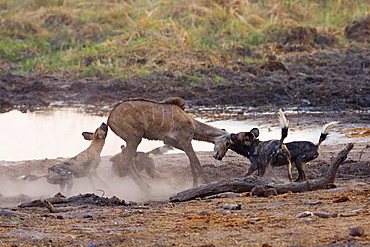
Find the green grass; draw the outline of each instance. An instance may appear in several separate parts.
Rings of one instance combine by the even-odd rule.
[[[0,54],[1,64],[11,63],[16,65],[8,72],[25,74],[42,73],[68,74],[77,76],[118,77],[143,76],[156,71],[177,71],[186,72],[198,68],[209,68],[215,66],[226,66],[236,60],[258,62],[264,59],[241,57],[232,52],[235,48],[242,47],[262,50],[263,45],[271,41],[272,30],[301,26],[308,26],[335,34],[342,43],[346,43],[343,33],[344,28],[352,21],[369,14],[369,0],[344,1],[340,0],[271,0],[267,1],[199,0],[190,1],[160,0],[115,1],[95,0],[0,0]],[[221,83],[218,78],[214,83]]]

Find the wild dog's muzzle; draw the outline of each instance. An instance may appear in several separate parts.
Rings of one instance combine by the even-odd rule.
[[[221,161],[223,157],[218,151],[216,151],[213,153],[213,157],[216,159]]]

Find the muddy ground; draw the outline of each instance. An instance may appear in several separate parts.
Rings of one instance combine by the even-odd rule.
[[[11,74],[0,75],[0,110],[4,112],[13,109],[29,110],[47,107],[51,105],[78,106],[96,111],[100,110],[107,111],[120,100],[131,97],[140,97],[161,100],[169,96],[182,96],[189,102],[190,107],[227,105],[240,106],[261,111],[292,107],[337,111],[348,110],[362,110],[370,108],[370,49],[366,44],[362,48],[354,46],[348,48],[317,50],[302,53],[286,52],[279,56],[274,55],[261,65],[248,64],[235,61],[229,61],[234,65],[227,68],[220,67],[195,70],[191,72],[168,72],[154,73],[145,77],[135,77],[128,79],[90,78],[76,79],[67,75],[38,75],[25,77]],[[238,56],[263,56],[257,51],[237,49]]]
[[[262,124],[276,122],[276,117],[257,113],[271,112],[281,107],[314,110],[309,113],[290,115],[289,119],[295,127],[304,127],[309,124],[322,125],[323,121],[341,121],[346,128],[361,127],[350,133],[355,146],[339,170],[335,188],[298,194],[291,193],[265,198],[254,197],[247,194],[229,194],[224,197],[179,203],[169,203],[168,198],[175,193],[191,187],[192,181],[187,159],[184,154],[169,154],[153,157],[164,179],[149,181],[153,188],[151,196],[143,194],[130,178],[117,178],[112,173],[108,157],[104,157],[98,172],[108,184],[108,188],[96,182],[92,185],[84,178],[76,181],[72,194],[93,193],[110,197],[115,196],[125,201],[124,205],[108,206],[95,205],[94,200],[81,204],[54,205],[61,212],[51,213],[44,207],[17,207],[20,203],[51,197],[59,191],[57,186],[49,185],[43,180],[28,182],[20,180],[19,176],[30,173],[42,175],[55,160],[37,160],[17,162],[0,161],[0,208],[8,207],[11,211],[0,211],[0,246],[115,246],[119,245],[134,246],[327,246],[367,246],[370,242],[370,145],[361,138],[370,136],[369,126],[370,120],[370,50],[368,45],[320,48],[292,43],[287,39],[282,39],[273,50],[276,54],[271,56],[262,64],[256,65],[230,60],[231,66],[195,70],[191,72],[165,72],[127,79],[93,78],[76,79],[68,75],[36,75],[27,77],[11,74],[0,74],[0,112],[16,109],[24,111],[50,107],[78,106],[96,114],[106,113],[120,100],[131,97],[139,97],[160,100],[169,96],[182,96],[188,101],[190,113],[213,119],[251,119]],[[209,179],[213,181],[242,176],[249,166],[249,160],[230,151],[223,161],[215,161],[209,152],[197,153]],[[312,179],[323,175],[332,157],[344,148],[345,144],[324,145],[320,146],[320,156],[306,167],[307,178]],[[298,218],[298,214],[305,211],[329,213],[337,217],[322,218],[317,216]],[[237,55],[259,59],[261,55],[257,50],[235,49]],[[270,170],[268,175],[275,179],[285,179],[285,168]],[[360,227],[366,231],[362,236],[349,236],[349,227]],[[226,204],[241,204],[241,210],[223,209]],[[204,108],[231,105],[232,108]],[[114,198],[113,202],[122,202]]]
[[[346,161],[339,169],[335,188],[296,194],[291,193],[265,198],[251,196],[247,193],[241,194],[232,193],[220,198],[197,200],[180,203],[169,203],[168,196],[192,186],[191,174],[185,154],[167,154],[153,157],[164,179],[150,181],[153,188],[151,196],[143,194],[129,178],[117,178],[112,174],[108,157],[104,157],[98,173],[110,184],[108,189],[97,183],[93,186],[83,179],[76,182],[73,194],[84,193],[93,193],[110,197],[114,195],[125,201],[112,199],[116,206],[107,206],[95,205],[101,200],[89,200],[81,204],[53,204],[61,212],[51,213],[43,206],[22,208],[14,206],[35,199],[52,197],[58,191],[58,187],[48,184],[44,181],[27,182],[18,180],[18,176],[29,173],[41,174],[56,160],[38,160],[19,162],[1,162],[0,171],[2,182],[0,205],[10,207],[12,216],[0,216],[0,246],[46,245],[51,246],[115,246],[119,245],[134,246],[343,246],[347,244],[351,246],[367,246],[370,242],[370,147],[367,143],[359,142],[350,153]],[[250,163],[247,159],[230,151],[223,161],[214,160],[209,152],[199,152],[198,156],[209,179],[213,181],[242,176]],[[346,144],[324,145],[320,149],[320,156],[305,168],[309,180],[323,175],[332,159]],[[286,172],[284,168],[269,169],[268,176],[280,180],[285,180]],[[327,213],[337,216],[328,218],[313,216],[298,218],[298,214],[305,211]],[[349,236],[349,227],[360,227],[366,231],[363,236]],[[241,204],[241,210],[224,209],[227,204]]]

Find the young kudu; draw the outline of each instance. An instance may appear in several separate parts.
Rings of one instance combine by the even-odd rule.
[[[129,167],[129,174],[140,187],[147,190],[150,186],[144,182],[134,165],[134,159],[137,148],[143,138],[151,140],[161,140],[166,144],[184,151],[189,158],[193,181],[194,186],[198,185],[198,172],[204,182],[207,182],[203,169],[194,151],[191,143],[192,139],[215,143],[215,152],[214,157],[218,159],[218,153],[225,152],[230,144],[230,133],[199,122],[195,120],[183,110],[186,103],[184,99],[177,97],[159,102],[145,99],[129,99],[118,104],[112,110],[108,118],[108,125],[114,133],[123,139],[126,143],[126,147],[123,151],[121,166],[122,169]]]

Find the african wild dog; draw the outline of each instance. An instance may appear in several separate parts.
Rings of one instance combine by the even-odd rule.
[[[173,149],[171,146],[165,145],[154,149],[148,152],[137,152],[134,158],[134,163],[136,168],[138,172],[145,171],[148,176],[153,179],[161,177],[160,173],[156,170],[154,161],[151,155],[158,155],[163,154]],[[116,154],[108,160],[112,162],[112,167],[113,173],[120,177],[124,177],[129,175],[129,171],[127,167],[121,166],[122,156],[123,150],[124,152],[125,147],[123,144],[121,147],[122,152]]]
[[[255,171],[257,170],[259,176],[263,176],[268,166],[276,166],[287,165],[288,175],[290,181],[292,180],[291,169],[290,155],[289,151],[283,141],[287,137],[288,133],[288,121],[285,116],[282,110],[279,110],[278,114],[281,128],[282,130],[281,135],[281,139],[279,140],[260,141],[258,138],[259,134],[259,130],[256,128],[251,129],[250,132],[240,132],[236,134],[231,134],[231,139],[233,143],[230,148],[236,152],[249,158],[251,162],[251,165],[248,170],[245,176],[249,176]]]
[[[82,133],[84,139],[92,141],[89,147],[85,150],[74,157],[57,163],[48,168],[48,172],[45,174],[40,176],[34,175],[25,175],[21,177],[24,180],[33,181],[45,177],[48,183],[53,184],[58,184],[63,192],[67,184],[67,193],[70,194],[73,184],[73,180],[76,178],[88,177],[92,183],[92,175],[98,179],[103,182],[100,178],[97,173],[97,168],[100,163],[101,159],[100,155],[104,145],[108,130],[108,126],[103,122],[100,127],[96,129],[95,133],[87,132]]]
[[[289,151],[290,155],[290,159],[291,163],[294,163],[298,171],[299,175],[295,182],[301,181],[306,179],[305,173],[303,169],[304,164],[317,158],[319,154],[318,149],[321,143],[325,140],[329,133],[329,130],[339,122],[332,122],[323,126],[319,139],[317,144],[307,141],[296,141],[285,143],[285,145]],[[243,144],[241,141],[235,141],[240,144],[238,145],[233,144],[230,148],[231,149],[239,154],[240,154],[249,158],[250,157],[248,145]],[[259,138],[259,129],[255,128],[251,130],[255,138]],[[272,163],[273,166],[278,166],[278,163]],[[254,168],[252,164],[251,171],[252,173]],[[240,140],[243,138],[239,137]]]
[[[329,130],[335,126],[339,122],[332,122],[323,126],[319,139],[317,144],[307,141],[299,141],[289,142],[285,144],[287,147],[291,155],[291,162],[294,163],[298,171],[299,175],[296,181],[306,180],[305,171],[304,173],[303,167],[306,163],[313,160],[317,158],[319,154],[318,149],[321,143],[325,140],[329,133]]]

